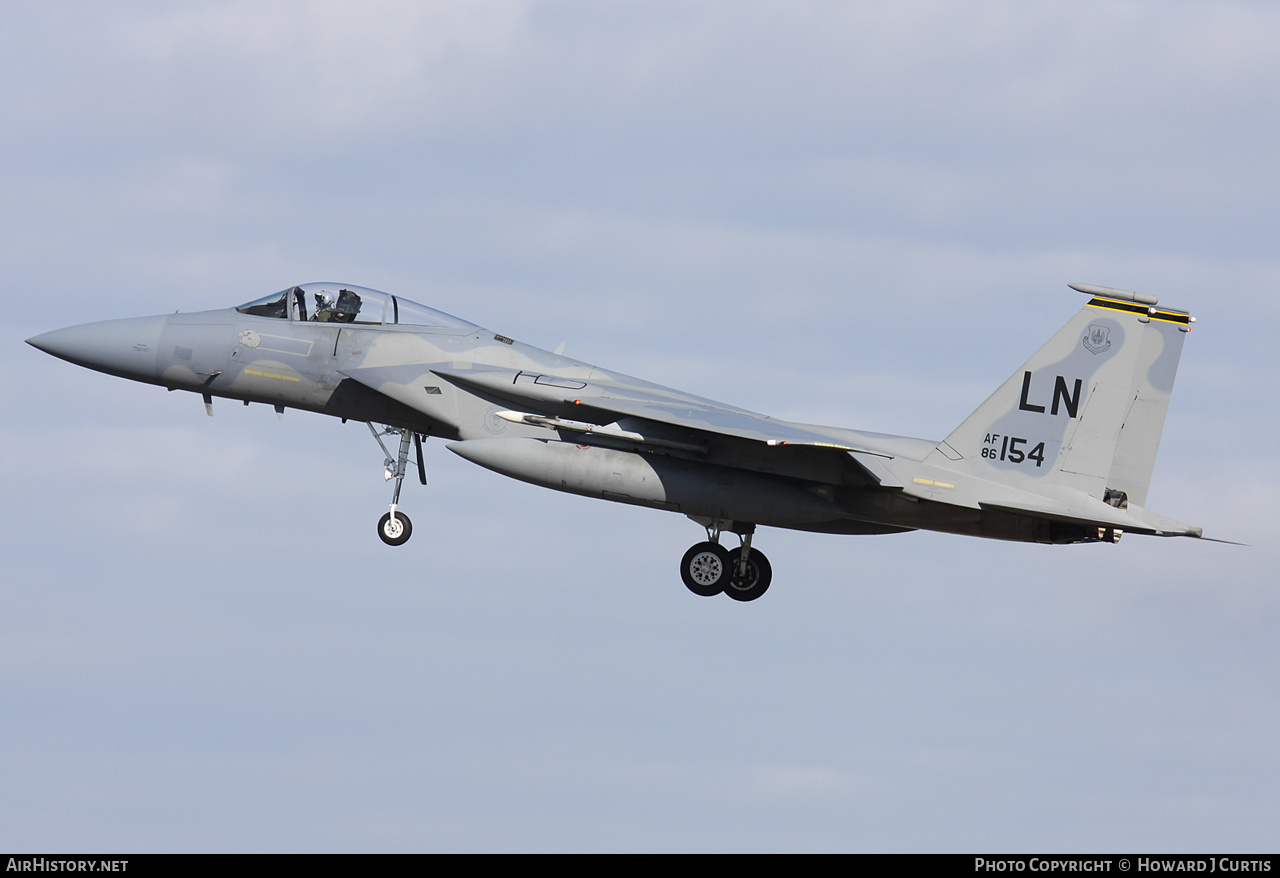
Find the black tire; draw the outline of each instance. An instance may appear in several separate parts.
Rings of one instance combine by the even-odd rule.
[[[378,534],[384,543],[394,546],[401,545],[408,541],[412,533],[412,524],[409,518],[403,512],[397,511],[395,525],[392,525],[390,512],[384,514],[378,524]]]
[[[771,566],[766,556],[754,547],[750,552],[747,560],[745,576],[739,577],[737,571],[742,552],[738,547],[728,553],[729,576],[723,588],[725,594],[734,600],[743,601],[752,601],[763,595],[770,585],[772,576]]]
[[[695,545],[686,552],[681,563],[681,576],[686,587],[695,594],[706,597],[717,595],[722,591],[728,580],[729,566],[729,553],[717,543],[707,541]]]

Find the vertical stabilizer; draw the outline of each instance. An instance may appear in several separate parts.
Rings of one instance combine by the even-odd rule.
[[[1185,312],[1156,307],[1156,297],[1127,291],[1081,284],[1072,287],[1092,296],[1087,304],[925,459],[930,463],[1032,491],[1061,487],[1080,490],[1118,506],[1129,502],[1144,505],[1185,335],[1193,319]]]

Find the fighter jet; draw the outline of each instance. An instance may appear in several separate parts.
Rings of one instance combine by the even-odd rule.
[[[367,424],[384,453],[385,477],[395,483],[389,510],[379,521],[376,533],[390,546],[409,540],[413,524],[398,504],[413,445],[420,479],[425,485],[422,440],[438,436],[459,456],[504,475],[555,490],[684,514],[707,531],[679,562],[683,583],[697,595],[755,601],[772,583],[771,565],[752,540],[759,525],[836,534],[884,534],[923,529],[1005,540],[1054,544],[1118,541],[1123,533],[1199,537],[1202,531],[1144,508],[1185,334],[1195,320],[1187,312],[1159,307],[1156,296],[1102,286],[1071,284],[1090,297],[1081,309],[942,442],[784,421],[624,375],[531,346],[399,296],[348,284],[312,283],[276,292],[234,308],[89,323],[46,333],[26,340],[41,351],[104,373],[201,395],[210,415],[215,397],[307,410]],[[726,550],[720,539],[735,534],[741,544]]]

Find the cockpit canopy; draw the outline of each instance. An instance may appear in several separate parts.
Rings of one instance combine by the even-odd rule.
[[[250,315],[311,322],[365,325],[415,325],[460,328],[468,328],[475,325],[445,313],[394,295],[363,287],[346,284],[312,283],[285,289],[237,307],[238,312]]]

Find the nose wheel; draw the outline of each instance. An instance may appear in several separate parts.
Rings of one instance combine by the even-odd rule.
[[[397,512],[393,518],[391,511],[383,515],[378,524],[378,534],[384,543],[394,546],[401,545],[408,541],[412,533],[412,524],[408,516],[401,512]]]
[[[750,547],[755,525],[745,525],[739,534],[742,540],[741,547],[728,551],[719,545],[720,522],[707,524],[708,540],[694,545],[685,554],[681,562],[681,577],[686,587],[696,595],[708,597],[723,593],[738,601],[752,601],[763,595],[770,585],[772,576],[771,566],[763,553]]]
[[[411,438],[415,446],[420,483],[426,486],[427,482],[421,441],[422,437],[417,433],[406,428],[385,427],[380,433],[371,422],[368,427],[384,453],[384,477],[389,481],[394,479],[395,485],[389,512],[383,515],[378,524],[378,534],[382,541],[388,545],[397,546],[406,543],[412,534],[412,523],[406,514],[396,511],[408,460],[408,452]],[[381,437],[389,434],[399,434],[399,452],[393,457]]]

